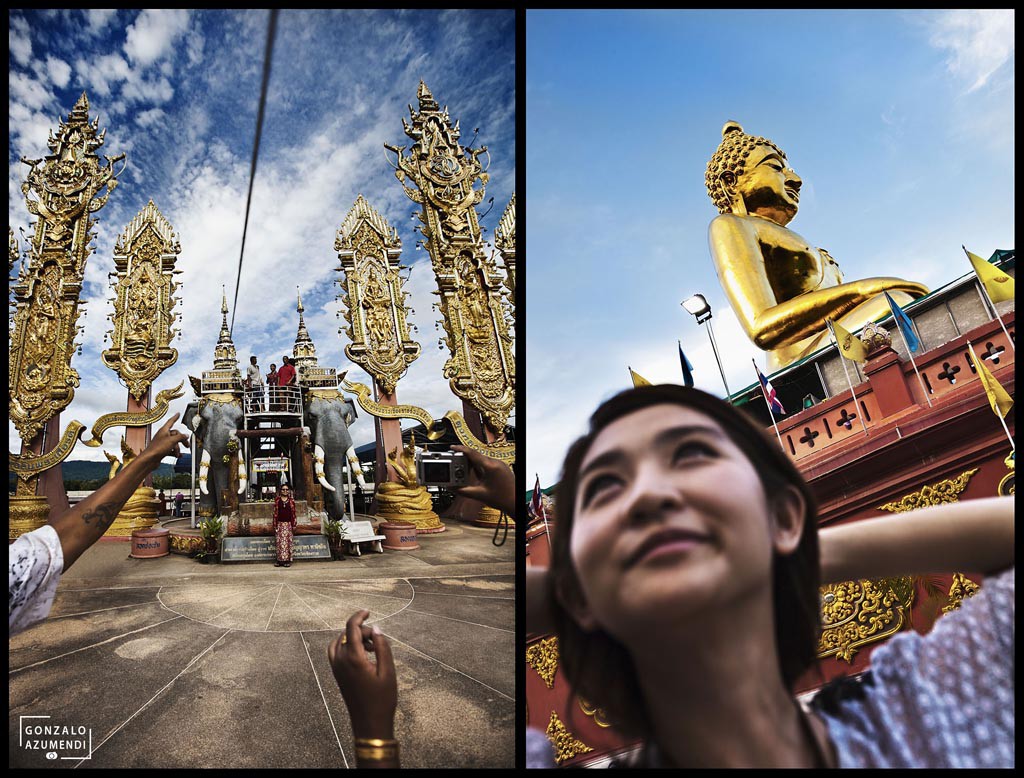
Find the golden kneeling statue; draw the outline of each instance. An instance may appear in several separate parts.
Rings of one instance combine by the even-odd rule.
[[[401,455],[398,448],[391,451],[387,457],[399,480],[384,482],[377,487],[376,495],[378,506],[377,517],[398,521],[405,521],[415,524],[418,533],[442,532],[445,528],[438,516],[433,510],[431,498],[425,487],[419,484],[416,474],[415,454],[416,450],[414,436],[409,443],[401,449]]]
[[[710,249],[720,281],[743,329],[758,347],[768,352],[767,370],[778,370],[807,356],[830,342],[824,319],[833,319],[852,332],[890,312],[883,293],[887,291],[900,306],[928,293],[926,286],[894,277],[870,278],[845,283],[837,262],[823,249],[813,247],[806,239],[785,227],[796,216],[802,180],[786,164],[786,154],[768,139],[745,134],[739,124],[730,121],[723,127],[723,140],[706,167],[706,190],[721,214],[712,221],[709,230]]]
[[[143,481],[127,501],[104,536],[130,536],[133,530],[151,528],[157,524],[161,503],[154,488],[146,486]],[[106,457],[111,464],[108,480],[112,479],[121,466],[126,465],[134,459],[137,454],[127,444],[124,437],[121,438],[122,460],[118,460],[116,456],[104,451]]]

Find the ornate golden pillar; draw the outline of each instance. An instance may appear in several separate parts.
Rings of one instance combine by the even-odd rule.
[[[436,278],[445,337],[441,340],[451,355],[444,367],[444,377],[449,378],[452,391],[480,414],[483,423],[482,436],[487,445],[505,443],[504,429],[515,402],[515,372],[512,335],[513,309],[502,293],[503,279],[493,260],[486,254],[475,207],[482,200],[488,175],[478,157],[488,150],[461,147],[458,121],[453,127],[446,108],[442,110],[422,80],[418,90],[419,112],[410,108],[411,124],[403,120],[404,132],[414,142],[410,148],[384,145],[395,154],[396,175],[408,197],[423,207],[418,216]],[[498,517],[485,516],[482,523],[494,524]],[[471,427],[473,413],[465,414]]]
[[[174,279],[176,258],[182,249],[171,226],[151,199],[119,236],[114,249],[115,271],[113,329],[107,332],[112,347],[102,352],[103,363],[116,373],[128,389],[126,412],[138,414],[149,411],[153,383],[162,372],[177,361],[178,351],[169,346],[176,332],[171,326],[177,317],[172,311],[177,302],[174,294],[180,285]],[[156,525],[159,507],[150,475],[140,486],[105,534],[111,536],[130,536],[132,530],[149,528]],[[126,448],[138,454],[149,444],[150,426],[128,427],[125,438]]]
[[[512,311],[514,317],[515,305],[516,235],[515,237],[516,220],[515,193],[514,192],[504,212],[495,231],[495,246],[502,256],[505,273],[505,284],[507,288]]]
[[[84,93],[47,143],[52,153],[40,159],[21,159],[30,169],[22,188],[28,210],[37,218],[30,248],[14,291],[15,312],[10,342],[9,388],[9,414],[22,440],[22,458],[48,454],[59,443],[59,412],[72,401],[80,376],[70,365],[79,332],[79,301],[95,223],[89,216],[104,206],[117,181],[114,165],[125,156],[106,157],[103,165],[96,152],[104,141],[105,131],[99,131],[97,119],[90,122],[88,99]],[[20,471],[11,509],[10,538],[45,524],[51,509],[67,506],[60,470],[35,469],[32,473]],[[47,501],[40,493],[64,496],[57,506]],[[51,434],[43,439],[43,428],[50,422]],[[46,463],[50,468],[61,460]]]
[[[343,300],[348,326],[342,329],[351,342],[345,348],[346,356],[374,378],[374,400],[384,406],[397,407],[396,384],[420,353],[420,345],[412,340],[406,318],[407,311],[400,272],[406,267],[400,264],[401,242],[397,233],[360,194],[339,230],[335,245],[341,265],[336,269],[342,273]],[[445,528],[432,508],[426,488],[416,482],[415,467],[397,472],[394,462],[409,464],[399,452],[404,452],[398,418],[378,418],[376,423],[377,441],[377,515],[382,518],[411,521],[421,534],[444,532]]]

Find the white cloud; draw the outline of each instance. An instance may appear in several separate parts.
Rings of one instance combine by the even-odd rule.
[[[116,86],[118,82],[128,79],[131,74],[128,63],[116,53],[89,59],[83,57],[75,60],[75,69],[91,91],[102,97],[110,96],[112,86]]]
[[[30,76],[16,72],[9,72],[9,87],[11,97],[29,110],[38,110],[43,108],[53,101],[54,95],[46,86]]]
[[[46,57],[46,66],[49,77],[57,87],[62,89],[67,87],[70,79],[71,69],[70,65],[58,58],[50,57]]]
[[[950,71],[969,84],[968,93],[984,87],[996,72],[1012,59],[1014,54],[1014,9],[998,9],[994,10],[956,10],[944,11],[935,18],[932,27],[932,45],[951,51],[946,64]]]
[[[174,94],[174,90],[167,78],[162,77],[149,81],[139,76],[137,72],[133,72],[131,77],[127,80],[122,91],[122,96],[127,102],[152,103],[162,104],[170,100]]]
[[[11,55],[17,63],[23,66],[27,66],[31,63],[32,47],[29,24],[23,17],[12,17],[9,32],[9,49]]]
[[[142,112],[136,116],[136,122],[143,127],[148,127],[161,119],[165,116],[165,112],[159,108],[154,108]]]
[[[98,36],[115,20],[117,12],[115,9],[90,9],[85,11],[87,24],[87,34],[94,36]]]
[[[148,9],[141,12],[134,23],[128,27],[124,50],[133,64],[147,66],[162,58],[171,50],[176,41],[187,29],[189,22],[189,11],[179,9]]]

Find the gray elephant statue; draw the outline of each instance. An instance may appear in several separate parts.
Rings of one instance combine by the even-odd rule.
[[[222,492],[229,487],[229,471],[225,456],[230,458],[231,448],[238,451],[239,442],[237,431],[243,426],[243,411],[240,399],[223,401],[207,398],[188,404],[183,419],[185,426],[194,431],[197,439],[197,453],[201,447],[201,460],[197,477],[200,493],[200,516],[228,515],[222,499]],[[244,494],[247,484],[244,461],[240,456],[238,460],[239,494]]]
[[[332,394],[320,392],[310,397],[305,409],[305,416],[310,432],[316,478],[325,490],[325,502],[328,514],[332,520],[345,520],[345,492],[346,482],[342,469],[346,461],[351,465],[352,473],[360,487],[366,489],[367,485],[357,459],[348,426],[358,416],[353,401],[336,392]]]

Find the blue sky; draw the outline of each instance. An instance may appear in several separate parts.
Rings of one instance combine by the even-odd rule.
[[[291,349],[297,330],[296,285],[301,287],[307,325],[323,365],[349,371],[348,378],[370,384],[369,375],[345,359],[341,325],[335,234],[360,193],[398,230],[403,244],[402,263],[413,266],[406,286],[422,354],[398,385],[398,401],[420,405],[437,417],[462,406],[440,374],[448,352],[439,351],[431,291],[437,287],[425,251],[415,251],[413,208],[386,161],[383,144],[410,145],[401,127],[421,78],[461,126],[463,145],[488,145],[492,164],[481,216],[494,196],[493,208],[481,220],[488,242],[515,188],[515,24],[510,11],[284,11],[280,13],[233,334],[242,371],[255,353],[264,372]],[[127,392],[100,360],[112,293],[108,281],[115,239],[151,197],[174,228],[183,247],[176,267],[182,271],[181,335],[173,341],[179,360],[156,380],[154,393],[211,367],[219,329],[222,284],[233,302],[260,89],[268,12],[202,10],[10,11],[9,100],[9,219],[16,232],[30,224],[20,187],[28,168],[18,160],[46,155],[46,138],[85,90],[107,136],[100,154],[128,153],[128,167],[100,217],[86,274],[83,354],[72,361],[83,379],[72,404],[61,415],[62,430],[72,418],[90,426],[100,414],[123,410]],[[363,413],[352,429],[356,446],[373,439],[372,418]],[[102,451],[79,446],[70,458],[103,460]],[[121,429],[106,433],[105,448],[117,452]],[[11,450],[18,450],[17,432],[9,425]],[[171,410],[183,410],[191,390]]]
[[[717,213],[706,193],[703,174],[728,119],[779,144],[803,182],[798,216],[788,226],[836,258],[848,279],[896,275],[937,287],[970,271],[960,245],[986,257],[996,248],[1014,248],[1014,13],[1010,11],[584,11],[532,11],[527,14],[526,143],[527,185],[527,482],[538,472],[544,487],[558,480],[565,451],[600,402],[629,384],[627,364],[653,382],[681,382],[677,338],[695,367],[696,386],[724,394],[706,332],[679,305],[696,291],[707,296],[731,391],[753,384],[752,356],[763,369],[765,360],[740,329],[718,282],[708,250],[707,227]]]

